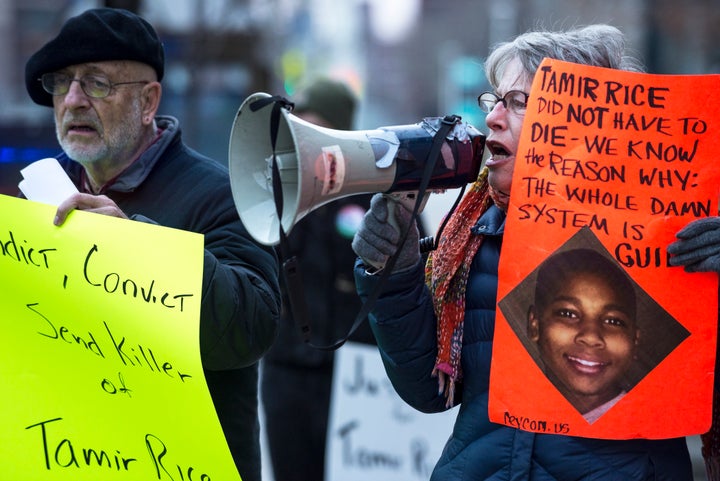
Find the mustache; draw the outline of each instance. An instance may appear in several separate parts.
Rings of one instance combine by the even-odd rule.
[[[80,116],[71,114],[64,117],[61,124],[63,133],[67,133],[70,128],[77,126],[81,126],[93,129],[99,133],[102,133],[102,129],[99,120],[95,118],[88,116]]]

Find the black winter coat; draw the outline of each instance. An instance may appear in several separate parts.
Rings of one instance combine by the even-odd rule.
[[[186,147],[182,140],[178,120],[168,116],[155,118],[163,132],[159,139],[119,176],[100,192],[112,199],[131,219],[203,234],[205,243],[200,330],[200,353],[209,390],[231,451],[243,481],[259,481],[261,476],[258,410],[258,361],[271,345],[275,337],[280,308],[277,259],[273,249],[257,244],[250,236],[240,220],[233,201],[227,167]],[[63,153],[57,158],[79,190],[83,191],[83,168]]]

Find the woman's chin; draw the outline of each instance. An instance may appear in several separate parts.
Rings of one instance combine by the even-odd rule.
[[[503,211],[507,211],[509,203],[509,189],[505,191],[495,188],[491,184],[490,189],[490,195],[493,200],[494,204]]]

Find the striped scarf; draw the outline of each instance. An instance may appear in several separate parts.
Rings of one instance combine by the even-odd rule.
[[[445,395],[447,408],[454,406],[454,394],[456,382],[461,381],[462,373],[460,360],[463,336],[463,324],[465,312],[465,294],[471,263],[483,239],[483,235],[472,235],[471,230],[482,214],[493,204],[487,180],[487,169],[483,169],[462,200],[444,228],[436,250],[430,253],[425,269],[425,281],[432,295],[437,322],[437,331],[438,353],[432,375],[438,378],[439,391]]]

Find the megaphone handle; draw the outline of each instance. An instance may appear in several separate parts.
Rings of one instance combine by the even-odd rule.
[[[418,196],[419,192],[415,191],[405,191],[403,192],[396,192],[383,194],[388,200],[387,204],[388,214],[388,223],[399,233],[400,239],[396,252],[401,250],[407,238],[407,233],[403,231],[397,220],[396,213],[396,209],[401,208],[406,209],[413,214],[417,202],[421,202],[417,209],[416,216],[412,218],[410,223],[406,226],[406,230],[412,229],[412,223],[417,219],[417,215],[423,211],[430,193],[426,193],[422,199],[418,200]],[[382,263],[370,262],[375,269],[375,273],[385,268],[386,262]]]
[[[419,191],[405,191],[403,192],[395,192],[387,194],[382,194],[384,195],[394,202],[393,204],[388,204],[389,213],[392,209],[396,208],[395,203],[401,203],[408,211],[413,212],[415,205],[418,200]],[[427,190],[420,202],[417,212],[419,215],[424,209],[431,192]],[[389,214],[390,216],[389,221],[395,221],[395,217],[394,214]],[[392,225],[397,228],[396,224]]]

